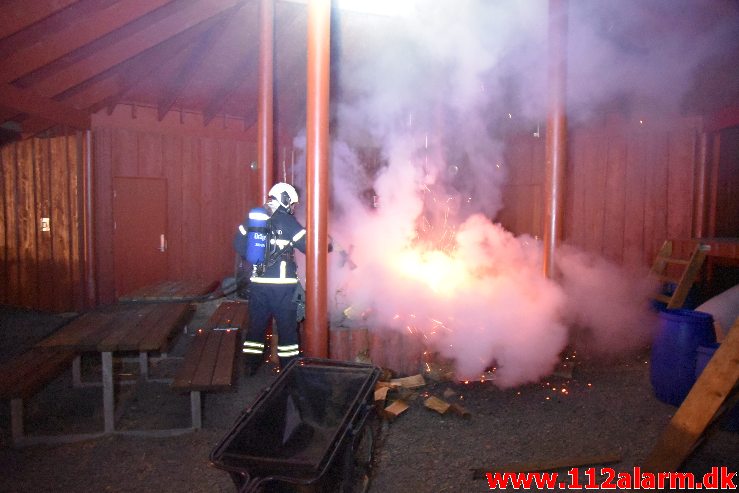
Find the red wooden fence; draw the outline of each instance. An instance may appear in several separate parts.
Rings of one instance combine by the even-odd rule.
[[[84,134],[74,132],[64,135],[26,140],[6,145],[0,149],[1,168],[0,181],[1,198],[0,205],[0,304],[4,304],[59,312],[82,308],[84,304],[82,205],[83,158],[85,154]],[[42,218],[48,218],[49,230],[42,231]]]
[[[664,239],[691,238],[693,233],[694,191],[700,130],[700,121],[694,118],[660,123],[616,120],[601,125],[573,127],[569,132],[567,174],[565,186],[564,241],[628,267],[642,267],[650,265]],[[528,234],[541,237],[543,229],[544,159],[544,139],[528,135],[509,140],[506,159],[509,181],[504,193],[504,208],[495,219],[516,234]]]
[[[168,274],[171,280],[217,280],[233,274],[234,259],[230,241],[237,225],[242,221],[248,207],[261,200],[258,196],[257,173],[249,166],[256,158],[255,135],[239,121],[216,121],[203,128],[199,118],[171,114],[159,123],[154,109],[139,108],[136,112],[119,108],[111,115],[96,115],[93,121],[93,153],[96,280],[100,304],[115,300],[115,280],[112,199],[113,176],[166,178],[167,182],[168,244]],[[575,126],[570,132],[564,225],[565,241],[627,266],[648,266],[664,239],[691,238],[692,230],[700,122],[692,118],[655,124],[612,120],[601,125]],[[82,235],[82,168],[86,141],[81,133],[44,139],[32,139],[6,145],[0,151],[2,163],[0,214],[0,303],[54,311],[80,309],[85,298]],[[528,135],[508,140],[506,160],[509,181],[504,191],[505,206],[496,219],[514,233],[542,236],[544,192],[544,140]],[[50,217],[51,233],[41,232],[41,217]]]

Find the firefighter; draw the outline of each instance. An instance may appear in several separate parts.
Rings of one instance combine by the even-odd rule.
[[[278,338],[277,354],[282,368],[290,361],[299,355],[298,316],[298,307],[300,295],[304,293],[298,278],[294,253],[295,249],[305,254],[306,245],[305,240],[306,230],[294,216],[294,209],[298,201],[298,195],[294,187],[286,183],[277,183],[268,191],[268,201],[263,208],[270,214],[266,248],[263,263],[253,265],[249,286],[248,301],[249,305],[249,328],[246,339],[243,344],[243,351],[246,361],[246,375],[253,375],[265,359],[265,334],[270,318],[274,317]],[[246,230],[243,225],[239,228],[242,235],[246,236]]]

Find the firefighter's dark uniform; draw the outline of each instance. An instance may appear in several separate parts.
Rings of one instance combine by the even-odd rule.
[[[305,254],[305,228],[281,205],[270,218],[273,233],[268,250],[276,250],[260,276],[256,271],[251,275],[249,293],[249,330],[243,345],[243,352],[246,358],[246,374],[252,374],[264,360],[266,327],[271,317],[275,318],[278,340],[277,352],[282,369],[292,359],[299,355],[299,344],[297,314],[297,306],[294,299],[295,293],[298,286],[297,267],[294,256],[294,248]]]

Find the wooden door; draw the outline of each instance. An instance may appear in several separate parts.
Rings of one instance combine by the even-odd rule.
[[[130,178],[114,177],[113,204],[114,226],[113,243],[115,270],[115,291],[116,298],[142,287],[167,280],[167,184],[166,179],[152,178]]]

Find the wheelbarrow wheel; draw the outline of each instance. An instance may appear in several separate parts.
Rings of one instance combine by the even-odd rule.
[[[341,493],[365,493],[369,487],[373,463],[376,433],[376,421],[375,417],[370,417],[365,425],[360,431],[351,444],[351,457],[347,460],[348,464],[344,476],[344,480],[341,489]]]

